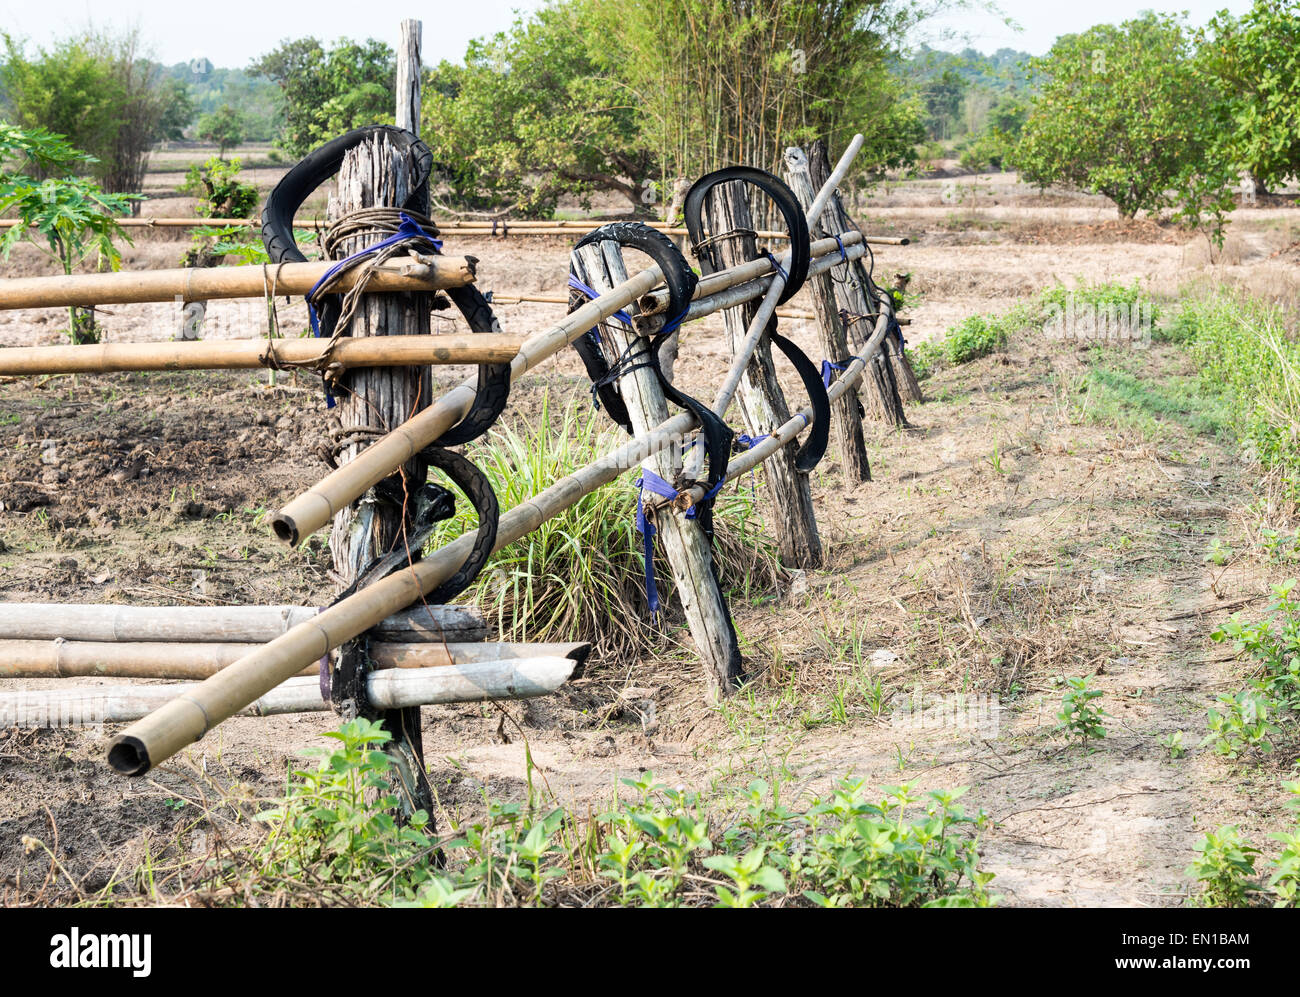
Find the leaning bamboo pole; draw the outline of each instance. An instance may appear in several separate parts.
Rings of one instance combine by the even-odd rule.
[[[142,302],[188,301],[267,296],[271,293],[305,295],[334,264],[333,261],[208,268],[189,268],[16,278],[0,281],[0,309],[52,307],[79,307]],[[463,286],[475,281],[476,258],[462,256],[398,257],[370,270],[373,275],[367,285],[367,292],[401,292],[428,291]],[[368,268],[358,267],[342,273],[333,289],[342,292],[350,289]]]
[[[474,398],[476,381],[470,378],[360,453],[351,463],[335,471],[281,508],[271,522],[279,539],[294,545],[328,524],[337,509],[343,508],[448,430],[468,412]],[[511,365],[511,380],[518,380],[522,375],[619,310],[636,301],[644,300],[663,277],[654,265],[579,308],[554,327],[526,338]],[[724,287],[728,279],[737,280],[737,285],[693,301],[686,317],[687,322],[764,293],[776,270],[766,258],[737,267],[731,279],[723,272],[704,279],[714,288]],[[839,249],[834,239],[821,240],[813,249],[821,251],[809,272],[822,272],[839,262]],[[844,246],[852,259],[864,253],[860,240],[854,243],[846,237]]]
[[[473,546],[475,534],[467,533],[403,570],[391,574],[327,608],[170,701],[111,739],[106,760],[119,773],[139,776],[197,740],[217,724],[240,711],[340,645],[369,630],[385,618],[408,607],[447,578],[462,564]],[[667,420],[656,429],[558,481],[528,501],[507,511],[500,519],[494,550],[517,540],[645,458],[680,441],[695,424],[694,416],[684,413]],[[635,278],[626,283],[639,293],[649,288]]]
[[[393,669],[373,672],[365,677],[367,697],[375,709],[386,710],[434,704],[520,699],[548,695],[581,672],[581,664],[569,657],[529,657],[429,668]],[[171,701],[188,698],[201,688],[201,683],[159,685],[108,685],[0,693],[0,726],[46,726],[58,723],[111,723],[137,721]],[[238,710],[241,715],[263,716],[332,710],[315,677],[292,677]]]
[[[338,369],[388,366],[508,363],[516,355],[524,337],[487,333],[357,338],[343,337],[328,348],[321,339],[233,340],[180,341],[149,343],[120,343],[0,348],[0,376],[141,371],[256,369],[260,367],[317,366]]]
[[[269,642],[300,625],[312,622],[323,610],[317,607],[285,606],[183,606],[143,607],[107,604],[0,603],[0,640],[26,640],[49,641],[60,639],[97,642],[260,643]],[[372,637],[389,641],[484,641],[491,631],[481,611],[465,606],[421,604],[395,612],[370,627]]]
[[[202,680],[233,664],[259,645],[249,643],[76,641],[61,639],[53,640],[0,640],[0,679],[37,678],[112,678]],[[591,646],[584,643],[533,643],[389,642],[373,641],[367,654],[376,669],[441,667],[490,661],[537,657],[569,657],[584,662]],[[301,675],[318,674],[318,663],[302,669]]]

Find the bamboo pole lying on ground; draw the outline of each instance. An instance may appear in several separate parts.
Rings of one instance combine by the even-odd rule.
[[[336,470],[283,507],[272,520],[274,532],[282,540],[294,546],[329,522],[337,509],[344,507],[448,430],[468,412],[475,396],[475,379],[469,379],[362,451],[351,463]],[[568,315],[565,320],[550,329],[526,338],[510,367],[513,381],[625,306],[643,299],[663,279],[657,266],[652,266]],[[764,293],[776,269],[765,259],[736,268],[732,279],[722,272],[705,279],[714,288],[723,287],[728,279],[748,282],[693,301],[686,320],[692,320]],[[838,246],[832,238],[817,243],[823,254],[815,260],[809,272],[822,272],[839,261]],[[851,259],[857,259],[864,251],[860,240],[854,244],[847,236],[844,243]]]
[[[246,707],[332,650],[413,603],[456,571],[471,551],[476,534],[467,533],[403,570],[391,574],[327,608],[170,701],[111,739],[106,758],[111,767],[122,774],[141,775],[197,740],[216,725]],[[695,423],[694,417],[684,412],[563,479],[500,516],[495,551],[538,528],[541,524],[657,451],[678,444]],[[640,293],[649,287],[635,278],[625,284]]]
[[[0,679],[100,677],[113,678],[203,680],[235,662],[258,646],[250,643],[73,641],[61,639],[53,640],[0,640]],[[376,669],[441,667],[489,661],[542,657],[569,657],[584,663],[591,648],[587,643],[503,643],[382,642],[373,641],[368,654]],[[317,674],[319,665],[310,665],[298,674]]]
[[[508,363],[517,353],[524,337],[486,333],[356,338],[344,336],[326,352],[326,340],[306,338],[266,340],[212,340],[0,348],[0,376],[139,371],[255,369],[269,367],[328,365],[333,368]]]
[[[0,282],[0,309],[52,307],[79,307],[142,302],[188,301],[266,296],[270,293],[305,295],[335,263],[325,261],[286,264],[206,268],[189,268],[5,279]],[[463,256],[396,257],[373,270],[366,292],[400,292],[429,291],[466,285],[475,281],[476,258]],[[342,274],[333,289],[342,292],[351,288],[366,268],[357,267]]]
[[[373,672],[366,676],[367,695],[374,708],[385,710],[435,704],[520,699],[548,695],[581,672],[582,664],[569,657],[530,657],[427,668],[393,669]],[[202,684],[110,685],[0,693],[0,726],[32,727],[136,721],[169,702],[192,695]],[[240,715],[265,716],[290,713],[331,711],[331,704],[322,698],[319,681],[314,677],[292,677],[239,710]]]
[[[281,606],[189,606],[143,607],[107,604],[84,604],[0,603],[0,640],[68,640],[105,642],[266,643],[303,624],[309,624],[325,610],[315,607]],[[482,613],[472,607],[419,604],[387,615],[368,628],[375,639],[392,641],[485,641],[492,633]]]

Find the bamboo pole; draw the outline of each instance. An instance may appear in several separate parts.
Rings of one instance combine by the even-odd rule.
[[[265,297],[267,293],[305,295],[334,263],[330,261],[311,262],[211,268],[188,268],[6,279],[0,282],[0,309],[55,307],[83,307],[111,304],[207,300],[228,298]],[[474,281],[477,260],[469,256],[440,256],[398,257],[374,269],[366,292],[417,292],[464,286]],[[357,267],[341,275],[335,287],[340,293],[352,287],[365,268]]]
[[[219,672],[259,646],[251,643],[74,641],[60,638],[55,640],[0,640],[0,679],[85,677],[201,680]],[[383,642],[373,641],[368,654],[376,669],[441,667],[487,661],[539,657],[569,657],[583,663],[591,649],[587,643],[502,643]],[[300,670],[299,675],[317,675],[318,663]]]
[[[107,761],[119,773],[139,776],[195,741],[211,729],[343,643],[363,633],[387,617],[411,605],[457,570],[473,546],[475,534],[465,534],[405,569],[390,575],[329,607],[199,684],[192,691],[173,699],[113,738],[108,746]],[[546,521],[655,452],[679,443],[695,422],[690,414],[678,414],[647,434],[554,483],[535,497],[501,515],[494,549],[498,550],[534,530]],[[626,304],[648,287],[634,279],[628,282],[637,292],[616,307]]]
[[[273,529],[280,539],[294,546],[324,526],[334,514],[448,430],[468,412],[474,398],[476,381],[469,378],[430,406],[373,443],[346,467],[336,470],[283,507],[272,520]],[[522,375],[613,314],[647,295],[663,278],[656,265],[651,267],[575,311],[554,327],[526,338],[511,364],[512,382]],[[694,299],[687,318],[691,320],[763,293],[768,284],[753,281],[746,289],[729,288],[706,299]],[[765,259],[736,268],[735,280],[775,271],[771,262]],[[852,259],[864,252],[860,242],[852,246],[845,240]],[[729,278],[724,274],[712,275],[712,287],[721,287]],[[833,239],[822,242],[826,253],[838,250]],[[825,254],[818,261],[827,268],[834,262]]]
[[[517,354],[524,337],[488,333],[484,334],[421,335],[398,337],[341,338],[326,352],[324,340],[312,339],[171,341],[152,343],[103,343],[90,345],[0,348],[0,376],[183,370],[233,370],[307,365],[340,369],[393,366],[507,363]]]
[[[569,657],[529,657],[429,668],[392,669],[370,673],[366,678],[367,696],[376,708],[387,711],[437,704],[521,699],[547,695],[581,673],[581,664]],[[0,692],[0,726],[36,727],[69,724],[136,722],[169,702],[190,697],[201,688],[202,683],[158,685],[102,685],[38,691]],[[316,677],[292,677],[238,710],[241,715],[264,716],[331,710],[331,704],[324,700]]]
[[[862,483],[871,479],[859,404],[856,395],[847,395],[835,403],[833,425],[844,476],[850,483]],[[813,302],[819,341],[825,361],[837,364],[846,364],[849,353],[845,327],[836,304],[835,284],[831,273],[809,277],[807,286]],[[789,147],[784,152],[786,181],[806,211],[812,206],[815,194],[807,157],[801,148]],[[812,230],[819,233],[822,229],[820,218]]]
[[[499,223],[498,237],[507,237],[511,234],[528,235],[569,235],[576,231],[584,231],[611,221],[626,220],[619,218],[536,221],[522,220]],[[122,227],[159,228],[240,227],[260,225],[260,219],[236,218],[185,218],[136,217],[115,219]],[[456,234],[492,234],[492,222],[460,221],[439,222],[438,228],[441,233]],[[866,242],[876,245],[904,246],[910,244],[909,237],[867,236]],[[647,222],[651,227],[670,235],[687,235],[689,231],[682,227],[667,225],[661,222]],[[781,231],[758,231],[755,237],[766,240],[786,240],[789,234]],[[295,227],[307,229],[324,228],[329,223],[314,219],[294,221]],[[0,219],[0,229],[17,226],[17,219]]]
[[[118,605],[0,603],[0,640],[26,640],[49,641],[60,639],[103,642],[265,643],[314,620],[323,610],[316,607],[284,606],[191,606],[141,607]],[[375,639],[391,641],[484,641],[491,633],[481,612],[471,607],[421,604],[394,612],[368,628]]]

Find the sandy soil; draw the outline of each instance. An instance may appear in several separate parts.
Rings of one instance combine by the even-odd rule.
[[[1192,841],[1208,826],[1231,820],[1257,842],[1281,825],[1276,771],[1235,772],[1201,752],[1172,762],[1155,738],[1180,729],[1196,744],[1212,696],[1231,687],[1235,670],[1206,635],[1232,609],[1263,611],[1270,574],[1246,557],[1220,570],[1202,558],[1211,537],[1244,547],[1247,525],[1237,513],[1256,487],[1231,446],[1168,422],[1143,433],[1089,420],[1077,387],[1094,354],[1035,338],[927,382],[928,402],[909,407],[910,430],[870,429],[871,484],[847,487],[829,457],[812,479],[830,564],[770,599],[732,606],[755,680],[747,693],[718,708],[703,704],[697,662],[679,631],[653,660],[594,662],[588,676],[555,698],[509,707],[550,790],[582,808],[608,798],[620,776],[645,770],[699,790],[760,776],[787,785],[785,803],[850,772],[880,784],[914,778],[927,787],[965,785],[999,823],[984,839],[985,860],[1006,903],[1041,906],[1170,905],[1181,902]],[[336,589],[323,536],[292,552],[272,539],[263,517],[325,473],[314,446],[324,412],[320,389],[305,378],[267,389],[260,374],[69,377],[0,385],[0,596],[9,601],[172,603],[326,603]],[[970,312],[998,309],[1055,281],[1140,279],[1161,295],[1209,275],[1280,296],[1297,294],[1296,266],[1281,255],[1300,227],[1287,209],[1237,212],[1228,249],[1213,263],[1202,245],[1166,230],[1119,225],[1103,205],[1068,194],[1039,195],[989,177],[986,208],[934,206],[944,180],[892,185],[862,209],[869,225],[914,235],[915,245],[877,250],[877,273],[913,273],[912,341],[933,337]],[[222,785],[275,794],[290,760],[333,724],[329,715],[229,721],[175,762],[136,782],[110,776],[98,760],[103,736],[91,730],[0,731],[0,895],[13,902],[90,893],[126,876],[149,850],[203,845],[207,823],[185,805]],[[523,787],[525,740],[501,740],[498,710],[465,705],[425,709],[426,754],[441,803],[450,813],[475,807],[483,790],[508,798]],[[446,249],[480,256],[481,287],[499,292],[563,294],[568,246],[562,239],[453,240]],[[1093,674],[1112,718],[1107,739],[1090,754],[1052,735],[1061,674]],[[519,385],[511,401],[517,419],[535,411],[542,397],[584,399],[588,389],[577,360],[568,352]],[[168,340],[179,322],[175,305],[116,306],[101,313],[109,340]],[[983,729],[924,727],[905,709],[920,694],[999,704]],[[710,384],[724,355],[718,318],[690,328],[677,369],[688,390]],[[0,346],[59,342],[61,313],[0,311]],[[227,338],[265,327],[261,304],[213,303],[206,335]],[[528,333],[554,322],[563,305],[500,306],[506,330]],[[150,237],[127,253],[131,268],[172,266],[182,243]],[[1121,359],[1156,377],[1192,374],[1180,353],[1159,349]],[[68,875],[51,875],[48,855],[19,846],[27,834],[49,843]],[[4,275],[43,272],[34,254],[18,252]],[[828,699],[844,691],[848,719],[829,721]],[[285,328],[306,319],[297,303],[280,306]],[[813,348],[812,329],[792,321],[796,339]],[[866,693],[878,679],[893,713]],[[0,689],[51,684],[7,681]]]

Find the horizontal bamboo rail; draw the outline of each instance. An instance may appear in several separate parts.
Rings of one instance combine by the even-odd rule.
[[[475,534],[465,534],[405,569],[395,572],[327,608],[170,701],[111,739],[106,757],[110,767],[125,775],[141,775],[203,736],[211,728],[245,708],[331,651],[415,602],[457,570],[472,549]],[[658,428],[559,480],[528,501],[505,512],[499,521],[494,550],[517,540],[645,458],[680,441],[694,425],[694,416],[682,413],[664,422]],[[635,277],[626,284],[638,294],[649,288]]]
[[[570,657],[529,657],[426,668],[392,669],[373,672],[366,676],[367,696],[374,707],[381,710],[436,704],[521,699],[550,694],[581,672],[582,665]],[[165,685],[101,685],[38,691],[0,692],[0,726],[38,727],[64,723],[109,723],[137,721],[168,702],[194,694],[202,684],[173,684]],[[240,715],[266,716],[290,713],[330,711],[331,705],[323,699],[318,678],[297,676],[291,678],[239,710]]]
[[[273,529],[280,539],[294,546],[326,525],[336,513],[422,450],[466,415],[475,397],[475,380],[469,379],[371,445],[355,458],[285,505],[272,520]],[[648,294],[663,279],[657,267],[650,267],[570,314],[565,320],[548,330],[527,337],[512,364],[513,381],[617,311]],[[709,276],[709,287],[722,288],[729,279],[739,285],[693,301],[686,319],[692,320],[764,293],[776,271],[771,262],[764,259]],[[814,266],[830,267],[839,261],[839,246],[833,238],[814,243]],[[847,237],[843,240],[850,260],[863,253],[861,242]]]
[[[270,367],[327,365],[339,368],[509,363],[517,353],[523,337],[492,333],[421,336],[343,337],[326,351],[327,340],[306,338],[266,340],[212,340],[0,348],[0,376],[141,371],[199,370],[228,370]]]
[[[333,265],[333,261],[206,268],[190,268],[17,278],[0,281],[0,309],[55,307],[86,307],[114,304],[183,300],[188,301],[265,296],[269,293],[305,295]],[[475,280],[476,259],[463,256],[397,257],[374,269],[366,291],[382,292],[425,291],[465,286]],[[351,288],[366,268],[358,267],[342,274],[334,288],[341,292]]]
[[[578,219],[498,221],[495,232],[492,221],[448,221],[437,223],[440,233],[481,234],[504,236],[511,234],[528,235],[569,235],[576,231],[584,231],[612,221],[627,220],[618,218],[598,219]],[[119,225],[128,228],[150,228],[247,227],[261,225],[260,219],[233,218],[191,218],[135,217],[117,219]],[[904,246],[910,244],[909,237],[866,236],[865,240],[870,244]],[[678,226],[670,226],[661,222],[645,222],[651,227],[670,235],[689,235],[688,229]],[[788,239],[787,233],[779,231],[760,231],[755,233],[756,239],[783,240]],[[314,219],[294,221],[295,227],[306,229],[325,228],[327,223]],[[17,219],[0,219],[0,229],[18,225]]]
[[[110,642],[161,642],[266,643],[315,618],[324,610],[316,607],[282,606],[183,606],[143,607],[109,604],[82,604],[0,603],[0,640],[68,640]],[[483,614],[469,606],[421,605],[399,610],[375,622],[370,633],[380,640],[407,641],[429,640],[484,641],[491,634]]]
[[[247,643],[172,642],[116,642],[60,640],[0,640],[0,679],[35,678],[111,678],[203,680],[235,662],[259,645]],[[376,669],[441,667],[490,661],[538,657],[569,657],[584,663],[591,647],[584,643],[499,643],[387,642],[373,641],[368,654]],[[318,664],[303,668],[301,675],[318,674]]]

